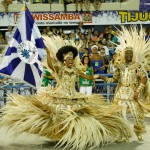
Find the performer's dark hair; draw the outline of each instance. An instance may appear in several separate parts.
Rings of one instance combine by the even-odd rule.
[[[74,58],[78,55],[78,51],[75,47],[71,46],[64,46],[60,48],[56,54],[57,59],[62,62],[64,62],[64,55],[68,53],[68,52],[72,52],[73,54],[73,58]]]

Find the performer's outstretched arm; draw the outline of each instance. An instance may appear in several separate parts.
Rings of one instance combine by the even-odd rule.
[[[99,79],[100,77],[103,81],[108,82],[112,82],[110,83],[114,82],[118,82],[118,80],[120,77],[119,68],[116,68],[116,69],[112,78],[108,78],[103,75],[99,75]]]
[[[47,57],[47,62],[48,66],[52,71],[57,72],[58,72],[59,69],[57,65],[56,67],[53,61],[53,57],[52,59],[50,52],[46,47]]]

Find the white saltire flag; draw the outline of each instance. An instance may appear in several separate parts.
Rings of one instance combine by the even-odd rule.
[[[42,56],[43,58],[46,54],[44,48],[44,43],[39,30],[33,19],[33,18],[27,7],[26,6],[22,12],[21,11],[21,16],[19,19],[18,25],[15,31],[12,39],[9,44],[8,48],[1,64],[0,65],[0,73],[8,75],[14,78],[16,78],[27,82],[35,87],[39,87],[41,84],[41,79],[43,68],[41,62]]]

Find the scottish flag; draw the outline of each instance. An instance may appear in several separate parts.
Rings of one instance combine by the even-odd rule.
[[[27,82],[35,87],[37,87],[41,85],[41,77],[43,69],[42,67],[41,60],[46,54],[44,48],[45,47],[40,32],[31,15],[31,14],[26,6],[22,12],[21,11],[21,16],[19,19],[18,25],[14,33],[14,35],[9,45],[5,55],[1,64],[0,65],[0,73],[2,73],[10,76]]]

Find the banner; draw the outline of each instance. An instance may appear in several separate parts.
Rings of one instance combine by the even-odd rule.
[[[148,11],[141,11],[143,12],[135,11],[97,11],[99,12],[83,13],[85,12],[81,13],[70,12],[66,13],[58,12],[45,12],[41,13],[35,12],[37,13],[32,13],[32,15],[35,21],[38,26],[71,26],[78,25],[79,22],[83,22],[85,26],[86,25],[109,25],[132,24],[150,24],[150,12]],[[19,17],[19,13],[8,13],[7,15],[3,13],[0,13],[0,26],[7,26],[9,25],[16,26],[18,17]]]
[[[36,88],[41,86],[43,67],[41,61],[41,60],[46,54],[45,49],[44,51],[45,46],[39,30],[32,17],[30,12],[27,7],[24,7],[21,13],[21,16],[18,22],[17,27],[15,31],[12,39],[10,39],[5,55],[3,58],[3,60],[0,65],[0,73],[7,75],[20,80],[25,81]]]

